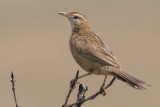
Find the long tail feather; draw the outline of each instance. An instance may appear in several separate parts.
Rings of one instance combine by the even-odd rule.
[[[145,87],[143,87],[143,83],[145,85],[151,86],[145,83],[145,82],[130,75],[124,71],[119,69],[120,70],[117,70],[113,72],[112,71],[112,75],[117,77],[119,79],[123,81],[128,83],[131,87],[138,89],[145,89]]]

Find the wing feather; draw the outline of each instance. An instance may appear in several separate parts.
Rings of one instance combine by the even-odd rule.
[[[119,63],[116,58],[113,54],[108,48],[107,46],[106,48],[106,44],[100,44],[103,43],[99,38],[95,38],[99,40],[97,41],[101,41],[99,43],[95,42],[98,44],[90,44],[92,43],[96,43],[94,42],[87,42],[84,40],[77,40],[75,44],[75,48],[77,51],[79,53],[85,57],[93,60],[98,62],[103,65],[108,65],[108,64],[112,66],[120,66]]]

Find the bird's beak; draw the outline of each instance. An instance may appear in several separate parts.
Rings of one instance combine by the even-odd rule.
[[[61,12],[57,13],[59,14],[66,17],[67,15],[67,13],[65,12]]]

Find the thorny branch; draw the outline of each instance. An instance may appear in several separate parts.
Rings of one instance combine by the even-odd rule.
[[[12,71],[11,72],[11,77],[12,89],[13,93],[16,106],[16,107],[20,107],[19,106],[17,102],[15,90],[15,86],[14,82],[15,84],[14,75]]]
[[[68,105],[67,104],[68,100],[70,96],[70,94],[72,90],[70,90],[67,97],[66,96],[66,101],[64,105],[61,107],[74,107],[72,106],[77,107],[81,107],[81,105],[85,102],[89,100],[93,100],[94,99],[100,94],[101,94],[101,91],[100,90],[94,94],[85,99],[85,95],[84,98],[79,101],[78,101],[75,103]],[[115,80],[115,76],[105,88],[106,89],[110,87],[113,83]],[[86,91],[83,93],[84,95],[87,90],[84,90]],[[79,71],[76,72],[79,73]],[[77,76],[77,78],[78,78],[78,77]],[[81,85],[81,84],[80,83],[80,85]],[[79,93],[78,92],[78,94],[79,94]]]

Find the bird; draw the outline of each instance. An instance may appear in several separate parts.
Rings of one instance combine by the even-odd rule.
[[[89,23],[85,15],[84,15],[79,12],[67,12],[69,13],[63,12],[59,12],[59,14],[65,17],[69,23],[71,30],[71,34],[69,42],[71,53],[76,62],[78,63],[81,68],[87,72],[88,73],[78,77],[78,79],[79,79],[92,74],[100,75],[104,75],[104,80],[100,89],[102,93],[101,94],[105,96],[106,93],[104,88],[105,86],[106,80],[108,75],[114,76],[115,78],[127,83],[130,86],[136,89],[140,89],[141,90],[146,88],[142,85],[148,85],[146,82],[134,77],[123,70],[115,55],[112,53],[107,44],[103,42],[103,40],[92,31]]]

